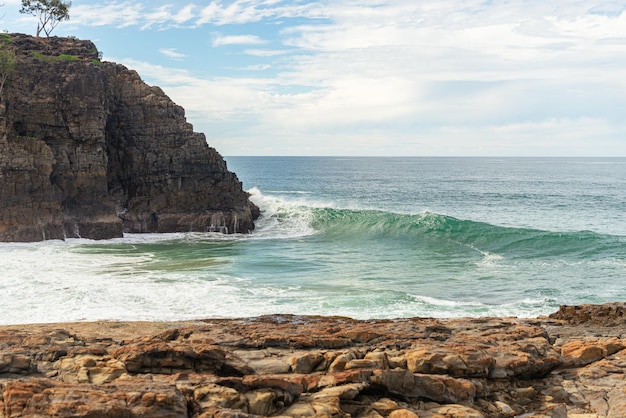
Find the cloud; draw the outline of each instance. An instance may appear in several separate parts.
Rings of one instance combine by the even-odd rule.
[[[245,67],[238,68],[234,68],[237,70],[248,71],[263,71],[268,69],[272,67],[271,66],[267,64],[258,64],[254,65],[250,65]]]
[[[144,22],[143,4],[127,2],[119,3],[113,3],[86,5],[80,4],[72,6],[71,13],[71,22],[86,26],[108,26],[125,27],[138,25]]]
[[[181,24],[190,20],[194,18],[196,16],[193,12],[196,6],[192,5],[188,5],[176,13],[176,14],[172,16],[172,18],[176,23]]]
[[[71,11],[72,22],[78,22],[82,25],[91,26],[107,26],[109,25],[119,27],[140,26],[141,29],[147,29],[153,26],[168,27],[175,27],[189,22],[197,16],[194,12],[195,6],[192,4],[185,5],[181,9],[179,5],[167,4],[148,9],[141,3],[125,1],[123,2],[110,2],[103,4],[79,5],[73,5]]]
[[[529,154],[558,154],[558,148],[569,154],[597,154],[601,148],[626,155],[623,117],[619,113],[626,105],[626,78],[622,77],[626,61],[626,12],[612,1],[593,2],[581,0],[556,5],[536,0],[521,2],[475,2],[467,0],[445,0],[416,2],[412,0],[368,0],[337,2],[296,2],[252,0],[237,0],[226,3],[214,1],[204,6],[130,8],[126,20],[113,19],[114,25],[134,21],[140,28],[151,22],[156,25],[230,25],[244,35],[215,35],[211,43],[214,47],[271,43],[272,48],[251,47],[238,54],[236,62],[226,64],[221,68],[263,72],[258,74],[236,72],[221,78],[166,68],[151,68],[145,63],[139,72],[158,83],[191,113],[194,122],[221,134],[227,147],[261,136],[286,141],[272,149],[285,152],[298,146],[285,143],[297,136],[317,153],[348,153],[348,148],[367,143],[359,151],[393,153],[474,155],[522,152],[525,144]],[[236,26],[252,22],[271,24],[278,38],[270,38],[267,32],[253,32],[259,25]],[[390,144],[390,136],[399,140]]]
[[[220,2],[213,1],[207,6],[201,10],[199,18],[196,23],[197,25],[212,24],[216,25],[239,24],[258,22],[264,19],[285,17],[302,16],[302,11],[307,9],[307,5],[283,5],[284,1],[266,0],[236,0],[224,7]]]
[[[184,106],[195,130],[207,133],[210,143],[226,155],[255,154],[287,154],[348,155],[353,154],[390,155],[597,155],[604,150],[612,150],[613,155],[626,155],[626,143],[619,139],[626,126],[612,122],[600,111],[596,117],[585,116],[584,111],[570,118],[570,110],[560,117],[536,109],[543,96],[534,97],[533,89],[548,92],[547,96],[555,95],[562,89],[558,86],[533,85],[534,80],[520,81],[511,85],[506,82],[449,85],[444,81],[437,90],[429,82],[407,81],[402,78],[363,79],[344,76],[329,83],[325,87],[289,94],[277,94],[280,88],[288,87],[281,78],[198,77],[189,71],[130,60],[118,60],[135,69],[149,82],[161,86],[174,101]],[[518,114],[521,108],[526,115],[526,120]],[[565,101],[575,104],[575,100],[569,96]],[[595,107],[595,98],[588,106]]]
[[[172,59],[177,60],[182,60],[182,59],[187,57],[187,55],[177,52],[176,48],[162,48],[158,50],[164,55]]]
[[[270,57],[288,54],[289,53],[294,51],[286,50],[282,50],[260,49],[248,49],[243,52],[248,55],[260,57]]]
[[[143,16],[144,22],[141,29],[146,29],[154,25],[163,26],[177,26],[189,21],[194,18],[193,5],[188,5],[177,11],[173,12],[172,10],[173,6],[168,4],[159,7],[156,9],[147,13]]]
[[[216,47],[230,45],[257,45],[267,43],[256,35],[234,35],[228,36],[216,35],[212,41],[212,46]]]
[[[116,61],[136,70],[147,82],[158,85],[179,104],[184,104],[185,109],[194,112],[201,112],[205,117],[208,113],[213,118],[220,119],[236,115],[240,112],[251,112],[255,113],[267,106],[270,95],[264,91],[269,90],[269,81],[261,79],[233,78],[216,77],[212,78],[205,78],[194,76],[190,71],[143,62],[130,59],[117,59]]]
[[[324,88],[293,95],[276,95],[275,99],[282,105],[270,111],[266,115],[271,124],[284,127],[288,129],[297,128],[317,129],[321,126],[329,127],[333,129],[340,126],[353,126],[358,125],[362,127],[375,125],[382,122],[389,123],[409,116],[416,113],[420,105],[419,100],[419,86],[409,80],[394,77],[364,78],[353,74],[342,78],[337,78]]]
[[[113,25],[123,27],[134,25],[145,29],[155,26],[168,28],[184,25],[191,27],[198,27],[206,25],[233,25],[257,22],[267,19],[276,19],[314,16],[319,13],[311,13],[316,3],[294,4],[280,0],[235,0],[224,6],[220,1],[212,1],[204,7],[191,3],[184,5],[172,1],[149,5],[130,1],[116,1],[86,5],[76,4],[72,6],[72,21],[76,18],[81,20],[81,24],[102,26],[107,25]],[[7,4],[17,4],[19,0],[8,0]]]
[[[534,122],[521,122],[498,125],[442,127],[430,133],[434,137],[439,139],[438,146],[429,145],[432,150],[444,151],[449,154],[484,156],[513,156],[517,155],[532,156],[558,155],[567,156],[591,156],[598,155],[598,149],[614,149],[618,154],[626,152],[626,144],[615,139],[616,127],[612,126],[602,119],[581,117],[573,119],[569,118],[550,118]]]

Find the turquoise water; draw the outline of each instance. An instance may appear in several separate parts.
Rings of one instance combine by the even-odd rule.
[[[342,315],[360,318],[384,318],[418,316],[444,317],[506,315],[530,317],[553,312],[561,305],[626,300],[626,159],[508,158],[370,158],[231,157],[226,159],[264,213],[252,235],[223,236],[214,234],[129,235],[122,239],[100,242],[82,240],[0,245],[0,291],[7,296],[0,308],[0,323],[17,323],[107,319],[168,320],[214,317],[237,317],[276,313]]]

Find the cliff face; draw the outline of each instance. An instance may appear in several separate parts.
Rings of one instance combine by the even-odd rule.
[[[65,38],[37,38],[15,34],[9,36],[18,58],[17,70],[10,76],[0,106],[0,241],[32,241],[70,237],[105,239],[122,236],[123,232],[180,232],[189,231],[248,232],[254,229],[254,221],[259,211],[249,200],[235,174],[228,171],[224,160],[215,149],[209,147],[203,134],[195,133],[185,118],[184,110],[172,102],[159,88],[145,85],[137,73],[117,64],[99,61],[97,48],[91,42]]]

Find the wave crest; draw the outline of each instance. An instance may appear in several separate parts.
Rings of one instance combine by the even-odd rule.
[[[453,245],[466,247],[481,253],[491,261],[499,259],[504,255],[516,258],[563,256],[568,254],[580,257],[590,257],[610,251],[620,257],[626,257],[626,238],[587,231],[568,231],[562,232],[494,225],[489,223],[460,219],[451,216],[429,212],[414,214],[404,214],[378,210],[336,208],[326,202],[315,202],[304,199],[288,200],[264,194],[259,189],[251,189],[251,198],[263,211],[258,223],[258,236],[279,238],[308,236],[315,234],[322,234],[331,239],[386,239],[418,241],[443,247]]]

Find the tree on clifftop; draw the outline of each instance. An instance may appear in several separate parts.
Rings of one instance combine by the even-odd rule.
[[[71,6],[71,1],[55,0],[22,0],[22,7],[19,12],[25,14],[30,14],[38,18],[39,22],[37,28],[36,36],[39,37],[42,29],[48,37],[60,21],[69,20],[69,10]]]

